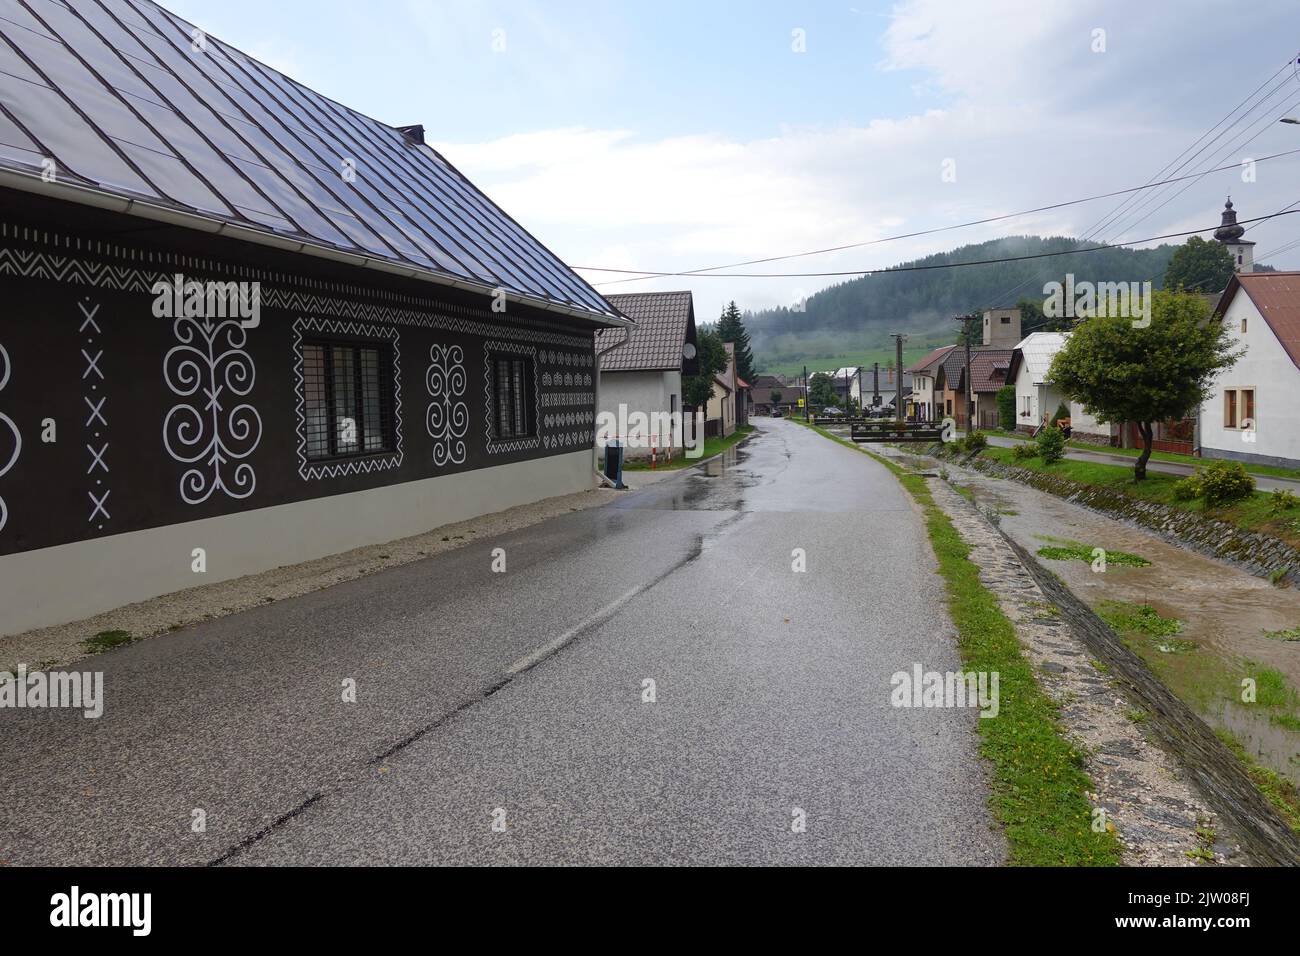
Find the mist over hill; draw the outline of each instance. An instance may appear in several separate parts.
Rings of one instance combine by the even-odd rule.
[[[746,313],[744,319],[760,363],[835,355],[850,349],[877,348],[889,343],[889,332],[905,331],[915,346],[952,342],[957,330],[952,317],[988,308],[1014,306],[1020,298],[1042,299],[1044,284],[1072,272],[1077,282],[1150,281],[1159,289],[1166,268],[1177,246],[1163,245],[1148,249],[1117,248],[1071,254],[1070,250],[1089,248],[1095,244],[1068,237],[1016,236],[972,244],[897,265],[909,267],[929,267],[1007,257],[1065,253],[1047,258],[902,272],[885,271],[839,283],[809,297],[802,312],[785,307]]]

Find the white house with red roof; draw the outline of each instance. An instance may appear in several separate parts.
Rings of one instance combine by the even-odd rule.
[[[1300,272],[1240,272],[1233,276],[1219,300],[1215,310],[1229,330],[1237,349],[1245,352],[1236,365],[1220,374],[1214,383],[1212,396],[1200,408],[1200,443],[1202,456],[1286,467],[1300,467],[1300,343]]]

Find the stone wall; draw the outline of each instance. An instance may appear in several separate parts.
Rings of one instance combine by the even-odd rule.
[[[1061,497],[1108,516],[1131,522],[1177,544],[1213,558],[1228,561],[1259,576],[1268,577],[1280,572],[1285,580],[1300,579],[1300,550],[1275,537],[1261,533],[1244,531],[1233,525],[1203,515],[1129,497],[1117,491],[1088,485],[1064,477],[1013,467],[976,456],[965,461],[964,465],[996,477],[1013,480]]]

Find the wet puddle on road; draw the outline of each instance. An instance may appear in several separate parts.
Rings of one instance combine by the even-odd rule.
[[[1040,563],[1060,577],[1081,600],[1100,613],[1117,607],[1106,602],[1124,602],[1120,610],[1130,612],[1143,605],[1183,624],[1175,634],[1124,632],[1125,640],[1171,688],[1191,704],[1214,728],[1230,730],[1258,761],[1300,785],[1300,709],[1295,693],[1300,686],[1300,641],[1288,641],[1279,636],[1300,626],[1300,590],[1275,587],[1266,580],[1172,544],[1136,528],[1015,482],[993,478],[948,464],[952,480],[970,489],[983,509],[998,512],[1001,528],[1032,555],[1044,547],[1082,548],[1082,559],[1057,560],[1039,557]],[[1091,555],[1093,547],[1140,556],[1151,564],[1131,567],[1109,560],[1103,574],[1092,570]],[[1257,704],[1239,704],[1241,678],[1253,677],[1260,688]],[[1155,632],[1168,626],[1152,618]],[[1266,706],[1266,700],[1280,700],[1278,706]]]

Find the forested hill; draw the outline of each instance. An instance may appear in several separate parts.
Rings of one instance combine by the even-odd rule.
[[[1017,236],[967,246],[904,263],[899,266],[937,266],[951,263],[1059,252],[1068,254],[1046,258],[920,271],[884,272],[856,278],[823,290],[808,299],[803,313],[784,308],[745,314],[745,323],[752,334],[761,339],[821,332],[881,333],[901,329],[916,333],[943,328],[951,332],[953,316],[992,307],[1012,307],[1021,298],[1042,299],[1044,283],[1072,273],[1077,281],[1152,281],[1157,289],[1176,246],[1164,245],[1151,249],[1120,248],[1073,254],[1067,251],[1094,245],[1066,237]]]

